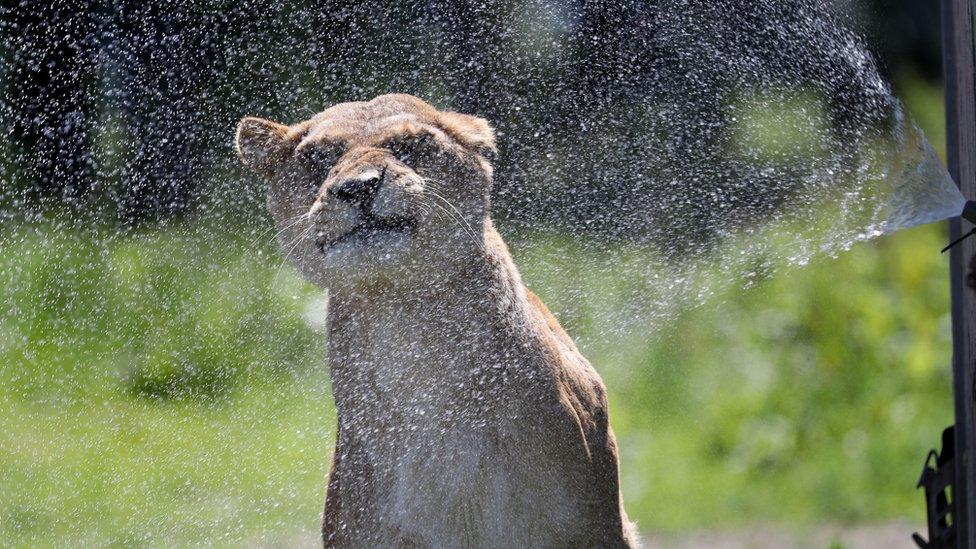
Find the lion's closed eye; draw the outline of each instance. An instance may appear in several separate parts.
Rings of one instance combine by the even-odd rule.
[[[381,144],[381,148],[390,150],[397,159],[406,164],[412,165],[439,153],[440,150],[436,142],[436,138],[432,134],[425,132],[402,135],[398,135],[387,139]]]
[[[323,146],[306,146],[295,152],[299,163],[305,173],[304,184],[301,189],[313,195],[317,194],[322,184],[327,178],[330,172],[341,156],[342,150],[338,146],[330,145]]]
[[[328,144],[326,145],[320,145],[303,147],[296,153],[302,166],[308,171],[314,173],[318,173],[325,177],[336,163],[342,154],[342,149],[336,145]]]

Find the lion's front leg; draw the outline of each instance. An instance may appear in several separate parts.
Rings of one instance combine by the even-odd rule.
[[[340,426],[337,434],[336,443],[328,478],[327,491],[322,523],[322,539],[325,547],[346,547],[358,545],[367,540],[361,538],[365,534],[376,531],[375,517],[372,517],[371,495],[374,480],[371,467],[366,459],[366,454],[361,445],[351,437],[345,436]]]
[[[326,498],[321,527],[323,543],[325,547],[334,547],[338,545],[338,525],[340,520],[342,499],[341,494],[341,474],[338,472],[342,463],[339,436],[337,432],[336,442],[328,477]]]

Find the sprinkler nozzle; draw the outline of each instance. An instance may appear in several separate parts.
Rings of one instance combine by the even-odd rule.
[[[976,201],[972,200],[967,200],[960,215],[962,218],[967,220],[971,223],[976,224]],[[954,246],[967,238],[976,234],[976,228],[974,228],[958,238],[942,249],[942,253],[946,252]]]
[[[967,220],[976,225],[976,201],[972,200],[967,200],[964,206],[963,210],[960,215],[962,218]]]

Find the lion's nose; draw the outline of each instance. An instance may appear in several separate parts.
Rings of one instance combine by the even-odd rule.
[[[329,187],[327,192],[339,200],[352,204],[366,204],[372,201],[379,189],[381,181],[380,177],[375,174],[365,177],[352,178],[337,182]]]

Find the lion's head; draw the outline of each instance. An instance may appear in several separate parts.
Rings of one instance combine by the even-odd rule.
[[[307,121],[290,126],[258,118],[243,118],[237,129],[236,148],[244,164],[271,180],[268,201],[285,255],[310,279],[326,287],[361,288],[418,275],[425,276],[447,269],[480,250],[487,214],[492,172],[489,160],[495,149],[493,129],[483,119],[458,113],[438,110],[416,97],[401,94],[384,95],[367,102],[348,102],[331,107]]]

